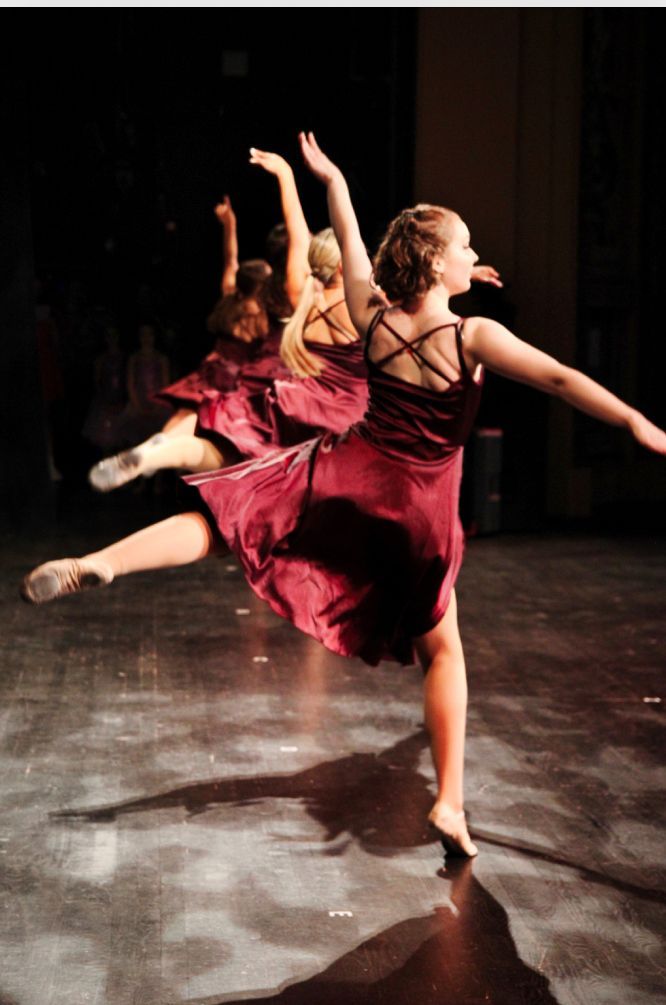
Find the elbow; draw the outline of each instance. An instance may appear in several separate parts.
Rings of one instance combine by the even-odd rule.
[[[558,364],[554,370],[549,376],[548,383],[548,387],[551,393],[560,396],[565,394],[570,384],[570,376],[573,371],[568,367]]]

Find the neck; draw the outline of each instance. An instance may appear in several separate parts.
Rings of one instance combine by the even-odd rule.
[[[454,312],[451,310],[449,302],[450,296],[449,292],[443,285],[439,285],[431,289],[421,298],[411,304],[405,304],[401,305],[401,309],[406,313],[412,315],[419,313],[445,313],[453,316]]]

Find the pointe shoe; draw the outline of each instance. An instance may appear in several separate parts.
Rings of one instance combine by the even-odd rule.
[[[464,810],[457,813],[452,811],[447,813],[432,813],[428,818],[430,827],[435,831],[441,842],[446,855],[470,857],[475,857],[478,853],[478,848],[471,840],[467,828]]]
[[[39,566],[26,576],[21,584],[20,593],[23,600],[32,604],[42,604],[59,598],[66,595],[112,582],[114,575],[110,565],[98,559],[81,559],[67,558],[48,562]]]
[[[100,461],[89,470],[88,480],[92,487],[100,492],[108,492],[124,485],[140,476],[149,477],[154,474],[154,470],[147,467],[145,462],[152,446],[158,446],[167,439],[163,434],[157,434],[152,437],[146,443]]]

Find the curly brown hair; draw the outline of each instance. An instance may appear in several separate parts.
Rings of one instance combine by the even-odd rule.
[[[437,285],[438,277],[434,270],[434,259],[444,251],[451,238],[451,225],[458,214],[444,207],[427,204],[419,204],[412,208],[404,210],[391,222],[374,258],[374,278],[390,301],[399,303],[417,300],[425,295],[427,291]]]

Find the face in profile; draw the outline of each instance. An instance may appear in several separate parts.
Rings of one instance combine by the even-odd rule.
[[[478,260],[478,256],[471,247],[469,230],[463,220],[456,215],[453,219],[450,229],[450,240],[441,257],[442,271],[442,281],[451,296],[467,291],[470,287],[473,267]]]

